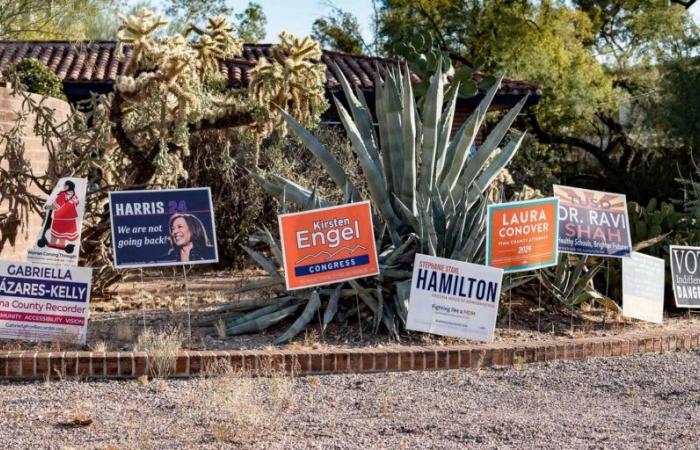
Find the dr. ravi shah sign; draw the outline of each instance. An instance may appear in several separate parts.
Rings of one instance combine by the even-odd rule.
[[[60,267],[0,261],[0,338],[51,341],[70,341],[85,342],[88,317],[92,269],[77,267]]]
[[[559,252],[615,257],[629,257],[631,252],[631,241],[626,201],[625,195],[590,190],[565,186],[553,185],[554,196],[559,198]]]

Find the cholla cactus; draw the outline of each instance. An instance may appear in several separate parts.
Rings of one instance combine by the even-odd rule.
[[[122,18],[123,24],[119,31],[120,45],[129,44],[133,47],[133,56],[124,75],[117,79],[115,90],[118,96],[117,111],[113,118],[128,136],[119,145],[136,145],[134,152],[148,153],[154,170],[147,181],[172,186],[188,175],[182,168],[181,158],[189,155],[190,130],[213,124],[237,116],[251,117],[246,121],[235,121],[235,126],[248,125],[257,135],[257,141],[282,120],[277,110],[278,106],[287,108],[294,117],[309,127],[318,121],[327,104],[324,95],[324,69],[310,60],[320,58],[321,52],[318,44],[308,38],[301,40],[285,33],[281,34],[282,44],[272,48],[272,62],[265,61],[253,72],[250,90],[240,89],[225,94],[211,86],[226,84],[219,70],[219,61],[242,52],[242,43],[235,35],[235,28],[223,17],[211,18],[203,29],[192,24],[184,34],[157,39],[152,35],[167,23],[144,9],[140,14]],[[256,150],[255,164],[259,161]],[[187,39],[192,34],[195,39]]]
[[[275,127],[281,126],[284,131],[284,121],[277,107],[285,107],[290,114],[307,127],[317,122],[322,114],[328,106],[324,92],[325,71],[324,67],[316,62],[321,58],[322,54],[319,44],[309,38],[300,39],[283,31],[279,36],[281,43],[270,50],[271,62],[263,61],[251,72],[251,79],[250,88],[254,97],[261,106],[267,106],[271,114],[271,119],[266,126]]]
[[[123,22],[117,33],[118,41],[117,53],[120,57],[123,52],[123,44],[130,44],[133,48],[133,54],[131,59],[125,69],[125,74],[133,74],[140,62],[144,51],[146,51],[152,46],[151,34],[168,23],[157,16],[146,8],[142,8],[138,15],[129,15],[128,17],[118,14],[119,19]]]

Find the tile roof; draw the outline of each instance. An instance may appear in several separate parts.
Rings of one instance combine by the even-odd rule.
[[[116,42],[111,41],[74,42],[62,41],[0,41],[0,69],[27,57],[36,58],[46,65],[66,83],[72,84],[83,83],[112,84],[122,71],[127,60],[131,55],[131,49],[126,47],[123,61],[115,57]],[[366,90],[373,90],[373,76],[375,64],[379,65],[381,73],[390,64],[396,61],[383,58],[349,54],[335,51],[324,51],[321,61],[326,65],[327,88],[333,90],[339,89],[339,82],[330,68],[336,63],[351,82]],[[231,87],[240,87],[249,81],[251,68],[255,66],[258,60],[268,56],[272,44],[245,44],[242,53],[239,57],[219,62],[219,67]],[[498,95],[522,95],[529,92],[538,96],[542,93],[537,86],[527,82],[505,79]],[[477,82],[486,75],[478,72],[473,76]],[[412,74],[413,80],[418,81],[418,75]]]

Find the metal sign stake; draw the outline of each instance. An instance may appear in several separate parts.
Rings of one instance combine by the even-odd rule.
[[[188,342],[191,347],[192,334],[191,323],[191,311],[190,302],[189,289],[186,271],[185,265],[182,265],[183,276],[185,285],[185,290],[187,302],[187,312],[188,334]]]

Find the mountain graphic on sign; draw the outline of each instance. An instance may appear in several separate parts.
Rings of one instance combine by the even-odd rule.
[[[346,247],[342,247],[332,253],[325,251],[320,251],[314,254],[310,254],[303,257],[296,261],[296,264],[300,264],[305,261],[318,258],[322,256],[324,257],[322,261],[328,261],[334,258],[343,252],[347,252],[348,256],[351,256],[359,250],[368,250],[364,245],[358,245],[352,248]]]

